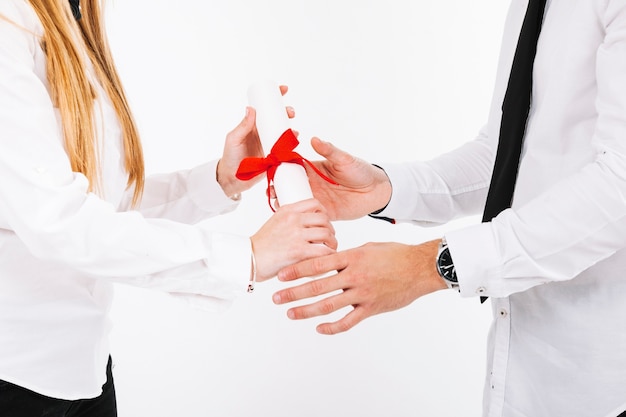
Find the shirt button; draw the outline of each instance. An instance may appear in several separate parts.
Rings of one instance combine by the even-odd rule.
[[[487,290],[483,287],[480,287],[476,289],[476,293],[481,294],[482,294]]]
[[[499,312],[500,317],[502,318],[506,318],[508,314],[508,311],[505,309],[500,309]]]

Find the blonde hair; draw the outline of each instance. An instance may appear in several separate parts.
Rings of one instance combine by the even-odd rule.
[[[96,76],[112,103],[118,117],[122,132],[125,157],[125,168],[129,176],[127,186],[134,185],[133,205],[137,204],[143,191],[144,181],[144,166],[143,153],[137,128],[131,112],[107,42],[102,15],[101,0],[81,0],[82,18],[77,23],[72,14],[68,0],[28,0],[41,21],[44,30],[42,45],[47,57],[47,75],[53,102],[59,109],[62,122],[65,145],[73,170],[82,173],[89,179],[90,191],[101,191],[101,176],[98,149],[94,121],[94,101],[96,93],[87,76],[87,67],[86,56],[95,70]]]

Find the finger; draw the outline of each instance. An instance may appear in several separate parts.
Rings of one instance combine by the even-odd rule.
[[[326,210],[319,201],[313,198],[308,199],[293,203],[282,206],[284,210],[287,210],[300,213],[315,212],[325,212]]]
[[[332,249],[332,252],[336,252],[338,248],[338,241],[335,235],[333,234],[329,236],[329,238],[323,241],[324,245],[325,245],[331,249]]]
[[[269,185],[271,186],[266,190],[266,196],[267,196],[272,199],[276,199],[277,198],[274,186],[273,185]]]
[[[294,118],[295,116],[295,112],[294,108],[290,106],[286,106],[286,110],[287,112],[288,118]]]
[[[338,242],[333,232],[327,228],[315,228],[310,231],[311,235],[308,240],[311,243],[319,244],[313,247],[321,248],[311,255],[317,257],[327,255],[335,252],[338,246]],[[318,245],[323,243],[323,246]]]
[[[338,243],[334,235],[328,232],[328,230],[319,229],[319,233],[314,233],[308,237],[307,241],[309,244],[305,247],[303,259],[315,258],[328,255],[335,253]]]
[[[328,244],[329,247],[331,247],[337,243],[336,240],[334,230],[331,225],[323,225],[319,226],[306,227],[303,231],[303,237],[307,242],[312,243],[321,243]]]
[[[284,85],[280,85],[279,87],[281,94],[282,95],[284,96],[288,91],[288,86]]]
[[[345,332],[351,329],[356,325],[368,317],[368,315],[364,308],[358,306],[341,319],[335,322],[329,323],[322,323],[316,327],[316,331],[321,334],[328,335],[332,335],[340,333]]]
[[[317,212],[306,212],[302,214],[302,224],[306,227],[328,227],[334,231],[334,228],[330,222],[329,223],[329,218],[327,214],[323,212],[315,211]]]
[[[328,277],[315,279],[300,285],[278,291],[273,295],[272,299],[275,304],[283,304],[330,293],[342,289],[339,273]],[[289,318],[296,319],[302,319],[312,317],[323,313],[313,313],[320,310],[320,306],[324,301],[328,301],[325,308],[351,305],[347,302],[343,302],[334,298],[338,295],[304,306],[300,306],[292,308],[293,314]],[[333,309],[324,314],[334,311]]]
[[[328,315],[351,305],[350,303],[346,302],[342,292],[338,294],[332,295],[324,299],[307,305],[290,308],[287,312],[288,319],[297,320],[308,319],[316,317]]]
[[[347,264],[342,253],[334,253],[333,254],[316,258],[303,261],[286,267],[280,270],[278,274],[278,279],[281,281],[292,281],[296,279],[319,275],[331,271],[344,269],[347,265]]]

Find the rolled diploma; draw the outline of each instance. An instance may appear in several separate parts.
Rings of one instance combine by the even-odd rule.
[[[266,153],[270,151],[274,144],[286,130],[290,128],[289,120],[279,86],[272,82],[266,81],[252,84],[248,90],[248,98],[250,106],[256,110],[256,126],[263,147]],[[293,163],[283,163],[277,167],[274,178],[274,188],[279,204],[284,205],[308,199],[313,197],[306,171],[301,165]]]

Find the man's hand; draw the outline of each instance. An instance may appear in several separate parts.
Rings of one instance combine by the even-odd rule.
[[[385,206],[391,197],[391,184],[384,171],[339,149],[327,142],[322,141],[318,138],[312,138],[311,143],[314,150],[326,160],[313,162],[318,169],[339,185],[330,184],[314,172],[310,167],[306,167],[313,194],[327,209],[332,220],[348,220],[362,217]]]
[[[421,296],[447,287],[445,283],[436,270],[435,260],[440,239],[415,246],[393,243],[369,243],[359,247],[318,258],[304,261],[280,270],[278,276],[280,281],[289,281],[308,276],[314,276],[335,270],[340,272],[330,276],[313,280],[304,284],[276,292],[273,297],[275,304],[282,304],[323,295],[327,297],[310,304],[288,309],[288,317],[292,319],[305,319],[329,314],[350,305],[354,309],[337,322],[320,324],[317,328],[318,332],[324,334],[334,334],[347,331],[366,318],[371,316],[405,307]]]

